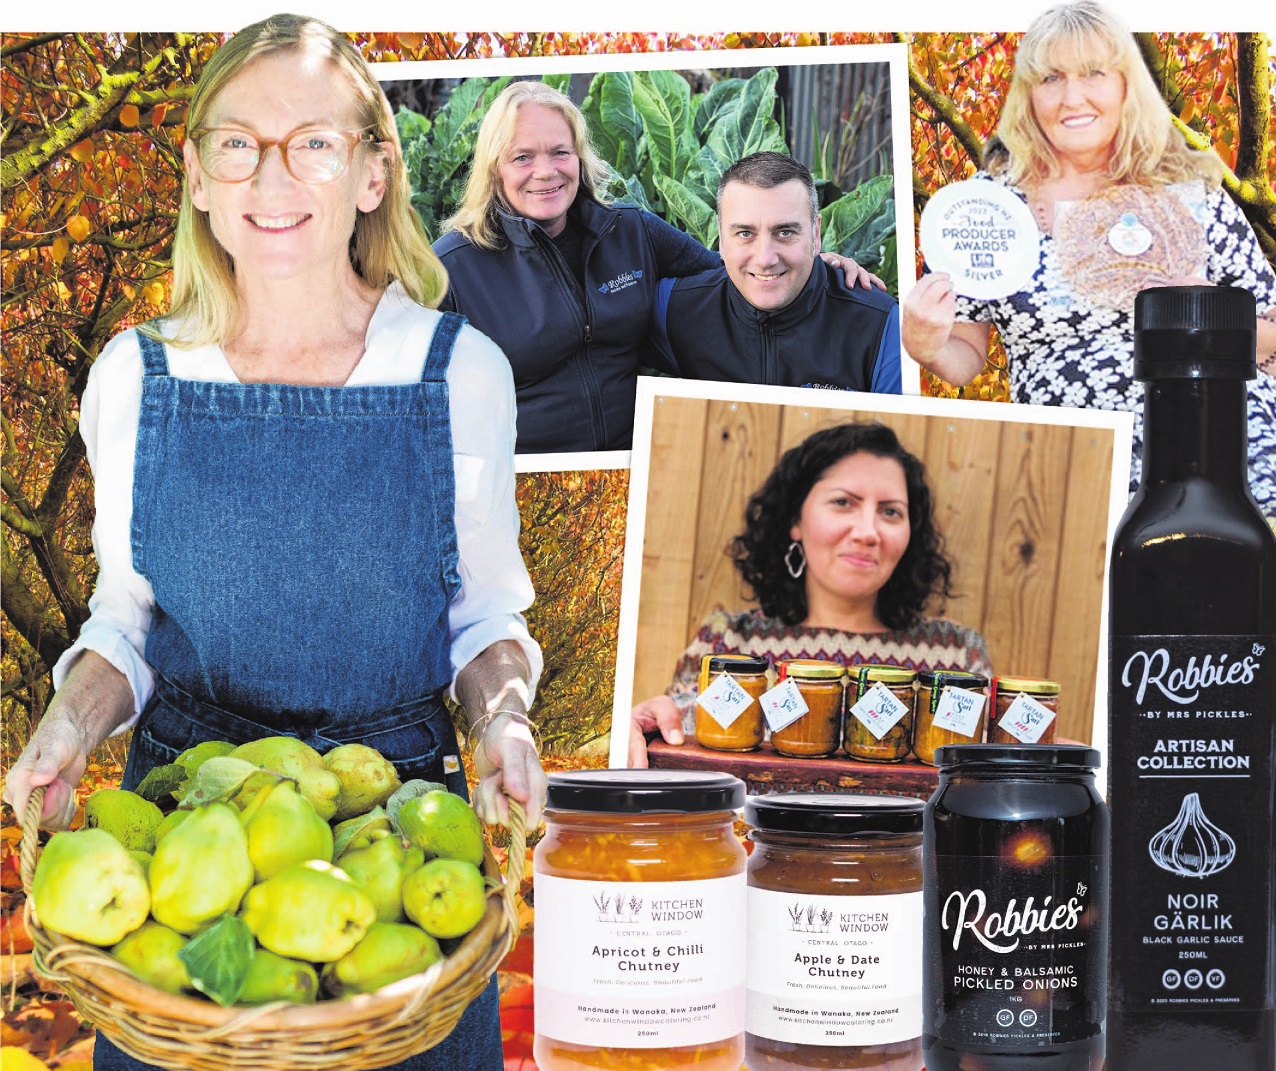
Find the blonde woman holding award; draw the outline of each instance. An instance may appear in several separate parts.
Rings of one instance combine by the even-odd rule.
[[[951,384],[968,384],[985,366],[991,324],[998,327],[1008,356],[1012,398],[1019,402],[1125,410],[1136,412],[1132,486],[1137,485],[1141,446],[1141,387],[1132,376],[1134,295],[1144,287],[1187,284],[1236,285],[1254,293],[1260,314],[1258,339],[1259,379],[1249,387],[1250,487],[1266,515],[1276,515],[1276,277],[1240,209],[1220,186],[1221,165],[1214,155],[1192,151],[1178,133],[1130,34],[1109,11],[1089,0],[1049,9],[1034,22],[1020,44],[997,134],[989,143],[983,171],[965,186],[1012,199],[1028,210],[1039,248],[1019,282],[998,292],[970,269],[975,257],[935,238],[941,232],[922,221],[922,245],[932,272],[923,277],[903,307],[902,340],[911,357]]]

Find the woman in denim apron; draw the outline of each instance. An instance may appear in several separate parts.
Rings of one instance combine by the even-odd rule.
[[[444,695],[449,686],[476,735],[477,811],[488,822],[507,818],[507,796],[523,801],[534,826],[544,797],[544,782],[526,714],[540,660],[520,615],[532,593],[518,550],[512,474],[513,384],[500,351],[455,315],[435,312],[447,281],[414,215],[390,108],[356,49],[330,27],[298,16],[276,16],[238,34],[207,63],[188,112],[187,180],[174,255],[173,311],[169,318],[116,338],[96,362],[80,423],[96,482],[95,544],[101,569],[90,621],[54,671],[59,692],[8,779],[5,796],[21,811],[31,788],[46,784],[45,821],[66,826],[88,755],[107,735],[136,724],[123,787],[203,740],[241,741],[292,734],[322,752],[349,741],[371,745],[393,762],[401,778],[435,780],[468,795]],[[397,1066],[412,1071],[496,1071],[503,1066],[494,979],[443,1044]],[[146,1068],[98,1035],[94,1066],[107,1071]]]

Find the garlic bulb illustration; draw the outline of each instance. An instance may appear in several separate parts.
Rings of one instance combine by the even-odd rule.
[[[1235,859],[1236,845],[1232,837],[1208,819],[1203,811],[1198,793],[1190,793],[1183,799],[1180,811],[1172,823],[1154,835],[1149,845],[1150,856],[1160,868],[1184,877],[1205,877],[1225,869]]]

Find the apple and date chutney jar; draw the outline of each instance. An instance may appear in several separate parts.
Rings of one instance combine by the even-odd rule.
[[[770,743],[777,753],[789,757],[827,757],[836,751],[840,741],[844,696],[844,667],[837,662],[809,659],[793,659],[778,664],[779,687],[786,681],[791,681],[807,711],[777,730],[772,725]]]
[[[746,853],[733,828],[745,795],[744,782],[726,773],[667,770],[587,770],[549,774],[545,815],[547,831],[533,855],[537,938],[534,945],[535,1063],[543,1071],[622,1069],[629,1071],[739,1071],[744,1054]]]
[[[1056,741],[1060,688],[1059,682],[1043,679],[1012,677],[994,677],[992,684],[992,713],[988,737],[990,743],[1031,743],[1050,744]]]
[[[763,709],[759,701],[768,688],[767,671],[770,663],[763,657],[732,654],[705,655],[702,660],[695,711],[695,736],[701,746],[716,750],[739,752],[755,750],[761,746],[765,733]]]
[[[962,671],[918,671],[913,747],[917,760],[928,765],[936,766],[935,752],[938,747],[953,744],[979,743],[983,741],[987,719],[987,698],[985,691],[990,681],[983,675]]]
[[[1107,982],[1109,817],[1093,777],[1100,760],[1098,750],[1081,745],[1016,744],[949,745],[938,749],[939,785],[926,807],[924,826],[924,1054],[927,1071],[1100,1071],[1104,1064]]]
[[[907,758],[911,748],[914,724],[916,670],[869,663],[852,667],[847,697],[847,708],[843,746],[847,755],[853,759],[872,762],[901,762]]]
[[[918,1071],[922,1066],[922,801],[908,797],[818,793],[751,796],[744,811],[755,847],[748,862],[748,991],[745,1062],[750,1071],[806,1071],[810,1069],[851,1069],[879,1071]]]

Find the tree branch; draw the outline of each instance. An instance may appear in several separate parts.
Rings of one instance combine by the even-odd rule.
[[[48,667],[52,667],[60,656],[71,646],[66,630],[56,625],[43,605],[22,580],[8,539],[0,538],[0,608],[16,630],[37,653]]]
[[[1237,58],[1239,121],[1239,136],[1236,173],[1240,180],[1270,192],[1271,186],[1267,172],[1267,163],[1270,152],[1270,123],[1272,106],[1267,39],[1263,33],[1237,33]]]
[[[984,146],[980,138],[962,117],[953,101],[924,80],[913,59],[911,46],[908,53],[908,69],[910,86],[918,97],[929,105],[938,119],[943,121],[950,129],[976,166],[981,165]]]

